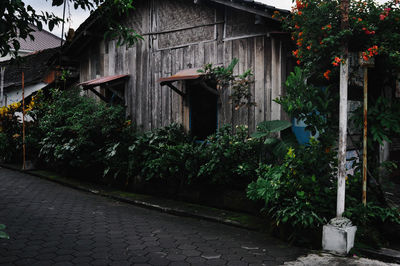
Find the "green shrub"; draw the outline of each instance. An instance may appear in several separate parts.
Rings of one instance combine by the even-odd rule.
[[[172,184],[177,184],[177,187],[190,183],[192,177],[197,175],[196,166],[196,146],[184,131],[182,126],[177,124],[171,124],[169,126],[133,136],[129,139],[126,139],[124,143],[118,143],[110,145],[106,152],[107,160],[107,166],[105,173],[114,173],[114,175],[125,175],[125,184],[128,185],[131,179],[136,176],[142,176],[146,182],[156,182]]]
[[[17,114],[22,111],[21,104],[19,103],[15,103],[5,107],[1,107],[0,110],[0,161],[2,160],[6,162],[17,161],[21,161],[22,157],[22,122]]]
[[[324,152],[320,152],[321,146],[319,142],[312,140],[310,146],[301,146],[297,150],[289,149],[281,165],[271,165],[261,164],[257,170],[257,181],[252,182],[248,187],[247,195],[251,199],[256,200],[261,199],[265,201],[265,210],[276,220],[277,224],[286,223],[301,229],[318,227],[334,216],[334,209],[336,197],[336,184],[334,177],[334,171],[329,167],[333,160],[333,155],[330,151]]]
[[[140,169],[136,168],[136,171],[147,180],[160,179],[168,183],[176,183],[180,185],[191,183],[192,179],[197,175],[197,146],[190,137],[184,130],[182,125],[172,124],[166,127],[158,129],[152,132],[149,132],[139,138],[130,148],[132,152],[132,159],[137,162],[143,162],[139,165]]]
[[[96,174],[101,171],[104,160],[103,152],[106,146],[111,143],[117,142],[120,137],[123,130],[126,125],[124,108],[119,106],[109,106],[105,104],[95,102],[95,100],[87,97],[81,96],[78,88],[73,90],[65,91],[53,90],[50,100],[44,102],[35,114],[37,119],[37,129],[41,136],[39,143],[41,147],[39,157],[48,165],[59,168],[74,169],[78,170],[83,173],[86,170],[96,170],[92,173]]]
[[[231,126],[227,125],[218,129],[217,133],[211,136],[201,145],[200,156],[201,165],[198,174],[199,182],[210,184],[225,186],[242,189],[246,187],[249,182],[252,181],[255,175],[255,171],[258,165],[260,148],[259,141],[248,139],[248,131],[246,126],[237,126],[235,134],[232,130]]]

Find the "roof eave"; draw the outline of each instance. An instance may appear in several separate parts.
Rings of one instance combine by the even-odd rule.
[[[276,21],[281,21],[277,18],[273,18],[273,12],[276,11],[280,11],[278,12],[290,14],[290,11],[276,8],[275,7],[262,4],[265,8],[263,10],[259,8],[251,7],[243,2],[242,3],[234,2],[233,2],[229,0],[209,0],[209,1],[227,6],[236,9],[243,11],[261,16]]]

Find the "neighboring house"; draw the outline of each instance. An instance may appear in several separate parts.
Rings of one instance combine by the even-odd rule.
[[[8,105],[12,103],[19,102],[22,100],[22,73],[24,73],[24,85],[25,97],[29,97],[33,93],[44,88],[54,81],[56,77],[56,72],[50,63],[51,59],[59,52],[59,48],[54,48],[50,49],[44,50],[24,57],[20,63],[9,60],[4,62],[0,62],[0,67],[5,67],[4,78],[4,96],[3,105],[0,100],[0,106]]]
[[[207,134],[223,124],[239,125],[244,124],[249,126],[250,131],[254,131],[257,124],[262,121],[287,118],[280,106],[272,100],[285,93],[283,85],[288,73],[292,69],[291,42],[288,34],[282,32],[280,22],[272,17],[276,8],[252,1],[206,0],[136,0],[135,9],[129,17],[120,21],[141,34],[145,38],[132,48],[116,46],[116,40],[104,41],[102,37],[104,32],[100,23],[102,18],[96,17],[96,12],[85,21],[77,31],[66,52],[69,59],[74,58],[80,62],[80,80],[83,87],[92,91],[108,102],[117,96],[127,107],[128,117],[141,129],[148,130],[168,125],[174,122],[183,124],[186,129],[191,129],[195,135]],[[254,71],[255,82],[252,92],[256,106],[240,108],[237,112],[229,102],[229,91],[218,97],[203,87],[199,81],[202,77],[196,70],[208,63],[227,66],[235,58],[239,58],[239,63],[235,70],[236,75],[250,68]],[[279,10],[285,14],[289,11]]]
[[[34,40],[32,40],[28,37],[26,40],[18,39],[20,43],[20,48],[18,52],[18,56],[25,56],[35,52],[44,50],[61,46],[61,39],[55,35],[45,30],[39,31],[36,26],[30,25],[30,27],[35,31],[31,33],[34,37]],[[0,62],[9,60],[13,56],[9,55],[4,57],[0,57]]]

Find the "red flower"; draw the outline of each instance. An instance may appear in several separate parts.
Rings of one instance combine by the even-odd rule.
[[[385,14],[381,14],[380,16],[380,20],[383,21],[386,17],[386,15]]]
[[[341,61],[342,60],[338,57],[335,57],[334,62],[333,60],[332,65],[337,66],[338,66]]]
[[[296,0],[296,5],[298,10],[300,10],[304,8],[304,4],[299,0]]]
[[[328,70],[323,74],[326,79],[328,80],[331,78],[329,76],[331,72],[331,70]]]
[[[300,59],[299,61],[298,59],[296,63],[299,65],[301,64]]]
[[[322,27],[321,29],[323,30],[328,29],[332,29],[332,25],[330,24],[327,25]]]

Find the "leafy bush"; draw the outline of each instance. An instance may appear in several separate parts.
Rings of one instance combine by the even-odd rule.
[[[254,177],[258,163],[259,155],[258,141],[247,140],[247,129],[243,127],[237,127],[237,133],[233,133],[230,126],[226,126],[218,130],[216,134],[209,137],[204,143],[197,143],[186,133],[181,125],[171,124],[172,125],[142,134],[137,134],[128,146],[117,143],[110,145],[106,153],[107,163],[106,174],[112,173],[125,175],[125,183],[129,184],[132,178],[140,176],[146,183],[163,184],[177,189],[187,186],[224,186],[243,189]],[[114,161],[119,162],[114,166],[109,165]]]
[[[136,142],[128,148],[132,151],[132,159],[136,162],[140,162],[132,170],[146,178],[145,180],[160,179],[170,183],[178,182],[180,184],[189,183],[192,178],[197,175],[196,158],[196,146],[191,139],[185,132],[182,126],[177,124],[172,124],[166,127],[158,129],[152,132],[149,132],[138,138]]]
[[[238,188],[244,188],[255,177],[255,170],[258,164],[260,147],[259,142],[254,140],[248,139],[248,132],[246,126],[237,126],[234,134],[230,125],[219,128],[217,133],[207,138],[207,140],[202,144],[200,156],[201,164],[198,175],[199,179],[199,182],[220,185],[229,185]]]
[[[315,135],[317,131],[320,132],[319,141],[326,146],[332,146],[337,137],[338,105],[338,96],[331,92],[330,88],[320,88],[307,83],[307,79],[311,77],[306,71],[296,66],[294,72],[290,73],[285,84],[286,86],[286,95],[274,100],[281,105],[285,112],[289,114],[293,118],[304,121],[307,126],[306,129]]]
[[[249,198],[254,200],[261,199],[265,201],[265,208],[272,216],[276,220],[277,224],[283,223],[287,223],[299,228],[314,228],[324,224],[327,220],[334,216],[334,210],[336,195],[336,183],[334,180],[334,172],[330,165],[333,160],[333,153],[328,151],[321,154],[320,150],[322,145],[318,142],[312,139],[311,145],[300,147],[296,150],[290,148],[285,157],[282,165],[274,165],[261,164],[257,170],[257,181],[252,182],[248,187],[247,194]]]
[[[4,107],[0,107],[0,161],[2,160],[7,162],[14,161],[20,161],[22,157],[22,122],[19,118],[18,115],[22,110],[20,103],[15,103]]]
[[[104,159],[103,152],[105,147],[110,143],[116,142],[121,136],[122,131],[126,126],[125,115],[123,107],[117,106],[109,106],[102,103],[98,103],[93,99],[86,97],[80,95],[79,90],[75,89],[67,91],[62,91],[56,90],[52,91],[51,98],[44,103],[39,105],[38,110],[32,114],[37,120],[37,128],[41,137],[39,144],[41,147],[39,156],[45,163],[54,167],[64,167],[68,169],[79,169],[79,171],[101,169]]]

